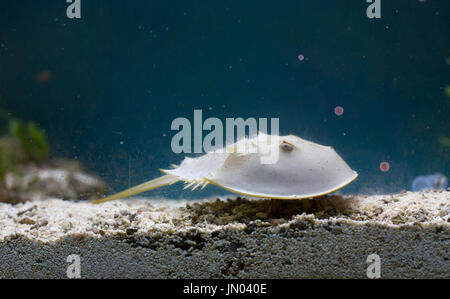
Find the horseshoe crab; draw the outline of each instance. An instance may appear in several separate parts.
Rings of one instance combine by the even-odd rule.
[[[300,199],[316,197],[330,193],[342,188],[354,180],[358,176],[334,150],[331,146],[324,146],[305,140],[293,135],[283,136],[259,134],[252,138],[245,138],[218,150],[209,152],[202,156],[195,158],[185,158],[179,166],[173,165],[172,169],[161,170],[165,175],[110,196],[93,201],[93,203],[100,203],[130,196],[180,181],[186,182],[185,188],[192,187],[192,191],[198,187],[204,188],[207,184],[213,184],[235,193],[253,197],[273,199]]]

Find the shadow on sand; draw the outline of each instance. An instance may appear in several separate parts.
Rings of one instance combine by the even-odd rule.
[[[326,218],[341,215],[347,215],[352,212],[350,205],[352,198],[344,198],[339,195],[333,195],[331,196],[323,196],[311,199],[293,200],[247,199],[239,197],[235,199],[231,199],[201,202],[187,205],[186,209],[193,223],[207,222],[207,223],[223,225],[228,223],[235,222],[247,223],[258,219],[262,220],[279,219],[290,219],[294,216],[304,213],[309,214],[313,214],[318,218]]]

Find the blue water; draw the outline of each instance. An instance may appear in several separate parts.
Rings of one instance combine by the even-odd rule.
[[[71,20],[66,17],[66,1],[0,1],[0,106],[6,115],[34,121],[47,130],[54,157],[68,157],[80,160],[91,171],[97,173],[109,183],[114,191],[143,182],[159,175],[158,169],[181,161],[184,156],[173,153],[169,145],[175,132],[170,130],[171,121],[177,117],[193,118],[193,109],[202,109],[205,117],[280,118],[280,134],[292,134],[333,147],[361,176],[342,191],[346,193],[386,193],[409,189],[415,176],[437,172],[450,176],[449,147],[438,142],[440,136],[450,137],[449,110],[450,100],[443,89],[450,84],[450,66],[445,62],[450,56],[449,23],[450,1],[442,0],[421,2],[414,0],[382,1],[382,19],[368,19],[365,12],[368,4],[363,0],[329,1],[154,1],[82,0],[82,20]],[[176,198],[206,196],[221,192],[212,187],[191,194],[178,185],[148,193]],[[342,116],[334,115],[336,105],[345,108]],[[389,162],[389,171],[380,171],[380,162]],[[298,59],[299,53],[305,56],[303,62]]]

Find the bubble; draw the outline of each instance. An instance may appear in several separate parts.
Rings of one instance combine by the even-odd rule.
[[[334,108],[334,112],[337,116],[341,116],[344,112],[344,111],[343,107],[339,106],[337,106]]]
[[[298,60],[301,61],[303,61],[305,58],[303,54],[299,54],[298,56]]]
[[[382,172],[386,172],[389,171],[390,167],[390,164],[387,162],[384,161],[380,163],[379,167]]]
[[[412,183],[412,191],[416,192],[424,190],[444,190],[446,189],[448,184],[448,180],[446,176],[442,174],[438,173],[437,173],[429,175],[419,176],[414,179]]]

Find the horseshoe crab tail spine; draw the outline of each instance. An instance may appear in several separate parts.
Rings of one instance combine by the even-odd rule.
[[[165,175],[160,177],[144,183],[123,191],[104,198],[98,199],[91,202],[94,204],[98,204],[130,196],[154,189],[164,186],[172,184],[180,180],[174,176],[170,175]]]

